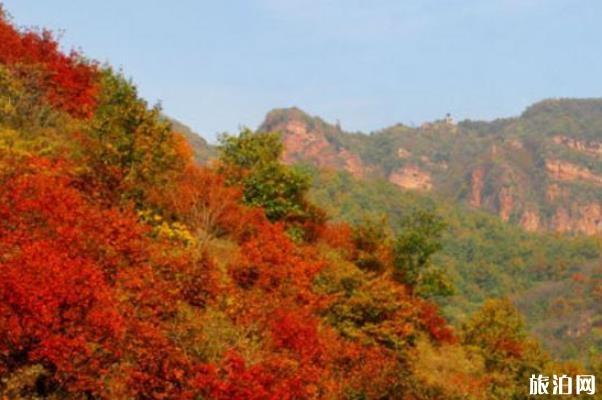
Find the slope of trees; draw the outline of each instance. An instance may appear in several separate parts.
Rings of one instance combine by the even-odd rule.
[[[548,233],[530,233],[486,213],[469,209],[435,196],[400,190],[388,182],[357,180],[346,173],[309,169],[315,178],[309,197],[317,204],[325,208],[334,220],[364,225],[367,217],[397,234],[404,248],[409,249],[424,240],[427,247],[441,247],[431,257],[428,268],[423,269],[423,279],[427,286],[419,285],[423,295],[432,296],[441,306],[445,314],[455,326],[466,320],[489,298],[510,295],[527,319],[527,327],[538,336],[555,357],[562,359],[587,359],[591,349],[597,348],[599,341],[598,327],[600,316],[599,308],[593,300],[598,282],[597,272],[602,251],[602,243],[598,237],[566,236]],[[438,241],[436,235],[416,236],[416,231],[411,228],[417,217],[424,214],[441,219],[445,226]],[[577,337],[571,334],[576,326],[583,325],[583,321],[590,321]],[[407,268],[411,261],[401,259],[401,265]],[[417,231],[428,229],[428,224]],[[568,302],[561,298],[572,298]]]
[[[220,161],[214,167],[197,167],[184,141],[161,116],[159,108],[150,108],[138,95],[132,83],[110,69],[58,51],[51,34],[17,30],[2,17],[0,49],[1,77],[0,108],[0,397],[14,399],[302,399],[506,399],[510,389],[522,394],[524,374],[541,371],[548,362],[544,355],[524,350],[531,346],[507,303],[500,304],[501,314],[497,316],[495,302],[476,315],[465,331],[454,332],[434,304],[417,290],[438,246],[438,221],[426,218],[408,225],[415,232],[396,239],[391,233],[327,222],[323,212],[306,200],[307,182],[302,174],[278,163],[280,148],[275,136],[244,131],[223,141]],[[501,327],[485,337],[478,336],[478,326],[489,323],[492,311]],[[498,391],[498,371],[514,367],[507,391]],[[442,374],[452,382],[475,382],[471,384],[441,384],[433,367],[449,361]],[[493,353],[499,366],[489,365]]]

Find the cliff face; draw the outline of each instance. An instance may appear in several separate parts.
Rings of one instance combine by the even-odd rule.
[[[577,151],[598,157],[602,157],[602,141],[589,141],[581,140],[569,137],[562,135],[558,135],[553,138],[554,143],[569,147],[570,148]]]
[[[486,122],[464,121],[456,125],[448,121],[437,121],[414,128],[398,125],[368,134],[342,132],[340,127],[308,115],[296,108],[275,110],[268,114],[260,130],[282,132],[285,146],[284,161],[288,163],[304,162],[320,167],[347,171],[357,178],[372,179],[385,179],[404,189],[441,194],[452,200],[497,214],[504,221],[519,224],[529,231],[547,230],[593,234],[602,234],[602,100],[547,100],[529,107],[520,117]]]
[[[402,168],[399,168],[391,172],[388,177],[389,181],[402,188],[429,191],[432,187],[432,180],[430,174],[420,169],[418,166],[410,164]]]
[[[301,121],[297,120],[293,120],[285,124],[280,130],[286,134],[282,137],[285,149],[283,156],[283,160],[287,163],[291,163],[303,161],[308,161],[320,167],[331,167],[343,169],[356,177],[364,177],[365,167],[360,158],[356,155],[343,148],[337,148],[330,143],[322,132],[317,129],[311,128]]]

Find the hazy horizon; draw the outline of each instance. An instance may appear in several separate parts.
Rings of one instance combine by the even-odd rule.
[[[181,121],[212,142],[219,131],[236,131],[239,125],[256,127],[270,109],[295,106],[329,121],[339,120],[345,130],[370,132],[397,123],[416,124],[440,118],[449,112],[458,120],[471,119],[487,120],[518,115],[530,104],[547,98],[568,97],[598,97],[602,92],[602,79],[598,72],[602,64],[602,54],[591,51],[602,30],[596,19],[597,11],[602,11],[602,4],[592,1],[493,0],[486,3],[473,0],[455,1],[361,2],[295,0],[284,2],[273,0],[222,3],[185,1],[176,3],[131,1],[125,4],[115,1],[74,3],[63,0],[50,3],[31,0],[5,0],[5,8],[21,26],[44,26],[61,32],[65,48],[82,48],[85,55],[120,68],[139,86],[141,94],[152,103],[161,102],[165,113]]]

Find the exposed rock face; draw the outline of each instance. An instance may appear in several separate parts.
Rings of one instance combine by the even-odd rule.
[[[405,159],[411,156],[411,152],[401,147],[399,147],[397,151],[398,158]]]
[[[514,204],[514,200],[511,189],[507,187],[505,187],[500,190],[499,195],[499,213],[501,220],[508,221],[511,214],[513,210]]]
[[[345,149],[340,149],[337,156],[344,160],[344,169],[349,172],[356,177],[360,177],[364,176],[366,168],[359,157]]]
[[[528,210],[523,213],[521,217],[520,224],[524,229],[530,232],[534,232],[540,229],[540,219],[539,214],[535,211],[530,211]]]
[[[301,153],[311,158],[315,157],[329,147],[328,142],[322,137],[308,130],[307,126],[302,121],[292,120],[282,127],[283,131],[287,133],[283,136],[284,147],[285,149],[283,157],[285,162],[293,162],[296,157]]]
[[[482,201],[482,192],[484,185],[485,170],[482,166],[472,171],[471,180],[471,193],[469,202],[473,206],[478,208],[481,207]]]
[[[432,180],[430,175],[426,172],[414,165],[409,165],[395,170],[389,175],[388,180],[401,188],[427,191],[432,189]]]
[[[552,228],[559,232],[566,232],[570,230],[571,220],[570,216],[567,210],[562,207],[556,208],[556,212],[552,220]]]
[[[580,180],[602,185],[602,176],[596,175],[586,168],[564,161],[556,159],[547,159],[545,165],[546,165],[546,169],[551,177],[556,180],[563,181],[576,181]]]
[[[596,141],[585,141],[561,135],[556,135],[558,136],[554,136],[553,140],[556,144],[560,144],[580,152],[598,157],[602,157],[602,142]]]
[[[516,150],[522,150],[524,149],[524,145],[523,144],[520,140],[516,139],[515,139],[508,141],[508,146]]]
[[[327,139],[324,133],[318,129],[314,129],[307,124],[302,118],[292,118],[287,121],[275,123],[270,125],[269,130],[274,131],[279,131],[283,133],[283,141],[284,147],[283,162],[290,164],[302,161],[310,161],[317,166],[322,167],[345,170],[357,178],[363,177],[366,169],[362,161],[358,156],[343,148],[338,149],[331,143]]]
[[[602,204],[598,203],[589,203],[591,204],[579,205],[574,205],[570,210],[570,211],[563,207],[558,208],[552,222],[552,229],[553,229],[559,232],[578,232],[590,235],[602,232]]]
[[[567,195],[566,191],[561,188],[558,184],[555,183],[550,185],[547,188],[546,195],[546,199],[550,202],[554,202],[559,199],[563,199]]]
[[[497,215],[505,221],[518,223],[528,231],[547,230],[593,234],[602,234],[602,142],[591,134],[602,130],[602,99],[577,101],[567,100],[556,100],[540,103],[528,108],[520,117],[497,120],[491,122],[463,121],[456,125],[438,121],[414,128],[400,124],[366,135],[358,133],[349,134],[342,131],[339,125],[329,124],[319,118],[310,116],[298,109],[275,110],[269,114],[260,130],[282,132],[285,148],[283,159],[287,163],[306,162],[316,166],[346,171],[360,179],[385,179],[404,189],[434,192],[455,201],[463,202]],[[575,127],[575,131],[560,134],[555,129],[563,124]]]
[[[573,230],[588,234],[593,234],[597,232],[602,232],[602,203],[591,203],[586,205],[579,208],[579,213],[580,215]]]

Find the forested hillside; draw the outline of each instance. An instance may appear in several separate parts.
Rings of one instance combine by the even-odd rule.
[[[353,222],[369,219],[384,221],[390,230],[401,232],[408,214],[418,210],[431,210],[446,223],[441,249],[433,258],[436,267],[455,290],[451,296],[434,296],[452,322],[459,324],[488,297],[509,296],[527,319],[529,328],[556,357],[586,359],[602,347],[602,321],[599,307],[602,193],[599,178],[602,132],[602,99],[563,99],[543,101],[528,108],[520,117],[486,122],[463,121],[457,124],[450,117],[415,128],[399,125],[369,134],[344,132],[341,127],[310,116],[296,108],[271,111],[259,131],[280,131],[285,145],[284,162],[305,166],[314,175],[312,199],[336,219]]]
[[[10,399],[489,399],[525,398],[531,373],[558,371],[581,372],[586,368],[557,366],[526,332],[520,315],[508,300],[489,300],[458,329],[452,329],[428,296],[445,294],[449,289],[432,269],[444,227],[435,215],[424,211],[413,214],[404,230],[396,234],[369,223],[350,225],[332,222],[307,196],[311,177],[279,162],[283,148],[277,134],[247,132],[222,138],[218,161],[209,168],[197,165],[185,140],[155,107],[148,106],[129,79],[76,53],[63,54],[51,33],[19,30],[3,15],[0,26],[0,397]]]
[[[497,200],[481,202],[482,193],[496,191],[499,175],[484,176],[479,191],[472,190],[473,166],[495,155],[491,168],[506,169],[512,179],[522,176],[525,180],[512,186],[525,197],[549,184],[555,187],[561,183],[552,181],[541,168],[543,164],[523,163],[527,158],[513,147],[520,140],[530,144],[535,156],[541,158],[546,151],[557,151],[562,148],[553,132],[560,131],[563,123],[566,129],[591,144],[595,142],[599,113],[597,100],[563,100],[543,102],[530,108],[519,118],[486,123],[466,121],[456,125],[450,120],[428,124],[418,129],[399,126],[368,135],[346,132],[317,118],[313,118],[296,109],[274,111],[268,115],[260,131],[276,130],[281,133],[284,145],[283,162],[300,166],[313,177],[310,197],[336,220],[357,223],[385,221],[392,233],[402,231],[405,218],[417,210],[429,210],[439,216],[447,226],[443,232],[441,250],[434,255],[434,264],[453,291],[449,296],[434,296],[452,322],[460,325],[486,298],[509,296],[519,307],[529,322],[528,326],[556,357],[585,359],[602,346],[601,319],[596,293],[600,290],[599,264],[602,245],[600,236],[588,228],[570,232],[552,227],[529,226],[497,209]],[[556,200],[556,206],[567,208],[579,203],[578,197],[587,197],[596,205],[602,197],[596,195],[597,185],[574,186],[574,195]],[[413,162],[434,165],[430,160],[441,162],[438,183],[418,169],[399,175],[384,173]],[[596,161],[593,144],[579,162]],[[595,210],[584,212],[584,218],[597,219]],[[541,207],[551,207],[545,197],[541,201]],[[534,189],[525,185],[528,179],[533,180]],[[582,121],[581,125],[566,122],[573,119]],[[450,162],[448,156],[441,158],[442,153],[455,155]],[[499,142],[510,147],[502,152]],[[574,153],[587,149],[583,147],[570,150]],[[523,169],[520,174],[510,171],[517,168]],[[204,147],[199,147],[199,153],[205,153]]]
[[[409,217],[419,212],[428,212],[438,216],[445,226],[441,233],[441,249],[433,255],[433,266],[453,289],[449,296],[434,296],[453,324],[460,324],[488,298],[509,296],[519,307],[528,322],[528,326],[541,340],[553,355],[563,358],[582,358],[602,347],[601,327],[602,323],[597,292],[602,288],[601,271],[602,240],[598,237],[557,235],[553,233],[530,233],[517,226],[503,222],[496,216],[455,203],[451,203],[444,198],[420,192],[400,189],[389,182],[380,180],[360,180],[345,172],[319,171],[309,167],[313,177],[313,186],[309,197],[336,220],[383,225],[392,232],[403,233]]]
[[[598,353],[574,354],[580,361],[567,363],[553,359],[527,328],[549,332],[551,319],[533,310],[551,290],[556,295],[582,290],[588,300],[581,304],[558,302],[553,311],[584,310],[596,324],[600,291],[598,266],[599,244],[595,239],[528,234],[485,213],[470,211],[432,197],[400,190],[384,181],[360,182],[343,173],[282,164],[289,153],[279,133],[246,131],[222,137],[216,149],[208,146],[183,125],[169,119],[139,96],[133,81],[79,53],[63,53],[51,32],[19,29],[0,12],[0,399],[24,399],[267,399],[527,399],[531,374],[602,373],[602,361]],[[589,329],[587,343],[573,342],[577,349],[600,344]],[[539,318],[526,322],[512,301]],[[212,156],[212,164],[199,164]]]

